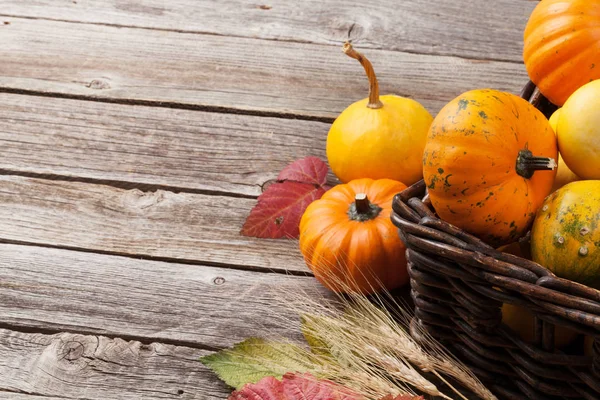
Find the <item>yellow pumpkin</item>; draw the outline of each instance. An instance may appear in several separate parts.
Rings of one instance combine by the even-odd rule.
[[[379,96],[379,86],[372,66],[368,59],[353,49],[347,42],[343,49],[347,55],[360,61],[365,70],[370,82],[370,91],[369,98],[358,101],[346,108],[333,123],[328,134],[326,148],[329,165],[336,176],[343,182],[361,178],[381,179],[386,178],[395,180],[411,185],[422,178],[421,158],[428,130],[433,118],[421,104],[414,100],[394,95]]]
[[[505,303],[502,307],[502,322],[504,323],[519,335],[522,340],[528,343],[533,343],[535,338],[535,317],[530,311],[523,307]],[[577,333],[564,327],[557,326],[555,330],[555,346],[560,348],[565,346],[572,342],[576,338]]]
[[[567,101],[561,110],[557,126],[557,132],[559,148],[565,162],[573,172],[582,179],[600,179],[600,79],[587,84],[578,89]]]
[[[568,184],[549,196],[540,209],[533,225],[531,236],[531,247],[533,260],[549,269],[558,276],[600,289],[600,181],[579,181]]]
[[[300,224],[300,249],[308,266],[323,285],[334,291],[347,292],[373,293],[383,288],[391,290],[407,283],[408,277],[404,247],[390,218],[393,197],[407,187],[402,183],[388,179],[374,180],[366,178],[352,181],[332,188],[319,199],[310,204],[302,217]]]
[[[568,183],[580,180],[580,179],[576,174],[572,172],[566,164],[560,153],[560,148],[559,150],[558,165],[557,170],[557,174],[552,189],[552,193]],[[556,133],[557,131],[557,127],[561,112],[562,109],[558,109],[558,110],[554,112],[549,120],[551,126]]]
[[[543,114],[526,101],[512,94],[491,90],[474,90],[460,96],[445,106],[435,119],[430,129],[424,155],[424,178],[428,188],[431,201],[439,217],[495,246],[513,242],[529,230],[538,208],[551,190],[556,172],[552,170],[557,156],[557,146],[555,134]]]

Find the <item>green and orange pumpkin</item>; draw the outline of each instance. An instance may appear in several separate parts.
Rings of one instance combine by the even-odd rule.
[[[432,203],[439,217],[495,246],[513,242],[529,230],[537,210],[551,190],[556,173],[557,141],[549,122],[540,111],[523,99],[511,94],[493,90],[475,90],[463,94],[446,105],[435,118],[428,135],[423,159],[424,177]]]
[[[595,180],[572,182],[553,193],[546,199],[537,216],[531,232],[531,248],[533,260],[537,262],[554,272],[557,276],[600,289],[600,181]]]

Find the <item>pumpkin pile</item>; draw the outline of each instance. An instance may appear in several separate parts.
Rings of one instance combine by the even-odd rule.
[[[600,0],[543,0],[534,10],[525,29],[523,58],[530,78],[544,96],[559,109],[549,119],[530,103],[512,94],[490,89],[471,90],[452,100],[433,118],[423,106],[414,100],[393,95],[380,96],[373,64],[347,42],[342,49],[346,55],[360,62],[370,83],[369,97],[350,105],[333,123],[327,136],[327,156],[330,167],[341,182],[308,207],[300,222],[300,248],[307,264],[321,283],[337,292],[373,293],[382,289],[390,290],[408,283],[405,249],[389,219],[393,196],[421,179],[425,181],[432,206],[440,218],[502,250],[529,257],[562,277],[600,289]],[[504,321],[526,340],[532,337],[533,317],[517,307],[504,305]],[[557,345],[564,345],[572,339],[573,331],[557,333]],[[530,232],[531,244],[519,241]]]

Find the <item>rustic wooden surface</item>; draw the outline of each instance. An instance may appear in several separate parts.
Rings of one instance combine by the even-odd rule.
[[[209,352],[192,348],[155,343],[146,344],[115,338],[66,333],[52,335],[24,333],[0,329],[0,363],[1,389],[44,396],[56,394],[56,387],[62,388],[61,395],[67,398],[79,398],[83,392],[86,399],[100,399],[109,398],[132,399],[148,398],[165,399],[175,398],[184,399],[195,399],[200,392],[207,398],[226,398],[227,392],[225,385],[206,385],[210,380],[210,372],[201,367],[197,360],[198,355],[205,355]],[[180,375],[183,370],[187,374],[185,378]]]
[[[81,98],[194,108],[202,110],[215,109],[315,118],[333,118],[349,104],[349,100],[359,99],[367,95],[368,83],[358,63],[342,54],[340,46],[326,46],[317,44],[130,28],[16,18],[12,17],[9,25],[0,25],[3,39],[9,45],[0,47],[0,86],[17,92],[40,93]],[[437,112],[448,99],[474,87],[491,87],[516,92],[527,78],[524,67],[516,62],[504,62],[373,49],[367,53],[377,70],[382,92],[410,96],[422,102],[432,112]]]
[[[196,358],[251,336],[297,336],[283,320],[294,317],[286,306],[286,292],[326,293],[309,274],[294,241],[259,240],[240,236],[238,231],[265,183],[275,178],[279,170],[291,161],[309,155],[322,156],[329,123],[347,105],[367,96],[368,84],[359,65],[340,53],[341,43],[348,38],[373,61],[383,92],[409,96],[421,101],[433,114],[458,93],[481,86],[517,93],[527,78],[521,61],[522,29],[536,2],[521,0],[432,0],[363,2],[355,0],[260,1],[164,0],[2,0],[0,7],[0,318],[0,399],[225,399],[229,391]]]

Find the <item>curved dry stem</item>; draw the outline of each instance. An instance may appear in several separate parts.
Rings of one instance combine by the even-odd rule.
[[[369,102],[366,106],[373,109],[378,109],[383,107],[383,103],[380,101],[379,94],[379,87],[377,79],[372,65],[370,61],[363,55],[355,50],[350,42],[346,42],[343,47],[343,52],[350,57],[355,59],[359,61],[363,67],[369,80],[370,85],[369,98]]]

